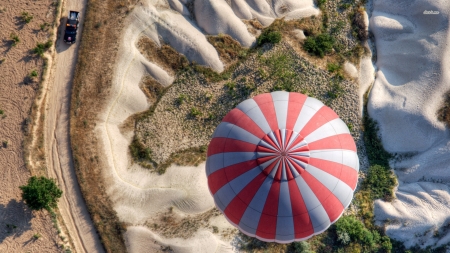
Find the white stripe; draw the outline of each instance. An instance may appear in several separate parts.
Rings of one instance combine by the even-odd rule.
[[[234,139],[254,144],[254,145],[258,145],[260,139],[244,129],[228,122],[221,122],[213,134],[212,138],[227,138]]]
[[[318,128],[303,139],[308,143],[311,143],[316,141],[322,139],[332,136],[342,134],[350,134],[350,133],[347,126],[346,125],[341,119],[338,118],[331,121],[330,121]]]
[[[256,102],[252,99],[247,99],[239,104],[237,107],[239,109],[255,122],[263,131],[266,134],[272,131],[264,115]]]
[[[288,100],[283,100],[285,101],[274,101],[273,103],[276,114],[278,124],[278,128],[281,129],[285,129],[286,127],[287,118],[288,108]]]
[[[332,192],[333,195],[337,197],[343,206],[346,207],[346,201],[348,197],[349,194],[352,194],[353,190],[346,184],[334,176],[322,170],[321,169],[311,165],[308,165],[306,171],[309,173],[325,186],[326,186],[329,191]]]
[[[299,133],[300,133],[303,128],[323,105],[323,103],[316,99],[308,97],[305,101],[304,105],[303,105],[299,115],[295,124],[293,130]]]
[[[332,149],[328,150],[316,150],[310,151],[310,157],[334,162],[343,164],[352,168],[356,170],[357,171],[359,171],[359,160],[357,155],[354,151],[338,149]]]

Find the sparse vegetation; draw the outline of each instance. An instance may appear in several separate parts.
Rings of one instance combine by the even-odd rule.
[[[24,11],[24,12],[21,13],[21,20],[26,23],[30,23],[33,18],[33,16],[29,13]]]
[[[258,38],[257,41],[258,46],[260,46],[266,43],[269,43],[276,44],[280,42],[282,38],[282,34],[278,31],[275,31],[269,27],[269,28],[264,30]]]
[[[42,237],[42,235],[38,233],[36,233],[33,235],[33,239],[36,240],[37,240]]]
[[[316,36],[313,36],[307,37],[304,43],[303,48],[309,53],[313,55],[318,56],[322,58],[327,54],[328,54],[332,52],[335,41],[331,35],[323,33]]]
[[[48,42],[42,43],[37,43],[36,47],[32,50],[33,53],[39,56],[43,57],[43,54],[49,49],[50,49],[53,44],[51,40],[46,41]]]
[[[11,32],[10,37],[12,41],[12,46],[16,46],[20,41],[20,40],[17,34],[13,33],[12,34]]]
[[[30,77],[32,78],[36,78],[38,75],[37,71],[36,70],[32,70],[30,73]]]
[[[145,160],[151,160],[151,156],[152,150],[151,152],[150,148],[146,148],[135,136],[129,147],[130,151],[131,154],[133,158],[140,161]]]
[[[34,176],[28,179],[28,184],[19,187],[22,191],[22,197],[26,203],[29,208],[33,210],[38,210],[45,209],[50,210],[57,207],[57,200],[62,196],[62,192],[57,186],[54,180],[43,177],[36,177]]]

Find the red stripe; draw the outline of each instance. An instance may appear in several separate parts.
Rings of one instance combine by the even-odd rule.
[[[289,149],[291,149],[297,145],[304,140],[302,136],[298,135],[296,139],[292,142],[288,148]]]
[[[259,221],[258,226],[256,233],[257,236],[263,237],[267,239],[274,239],[276,234],[277,221],[278,207],[279,203],[280,183],[279,181],[272,181],[272,185],[269,192]]]
[[[300,135],[305,137],[307,136],[318,128],[330,121],[334,119],[338,118],[338,116],[333,110],[326,106],[322,106],[307,123],[303,128],[300,133]]]
[[[293,150],[289,150],[289,153],[294,153],[308,151],[310,150],[308,146],[306,145],[304,146],[302,146]]]
[[[292,130],[294,127],[299,115],[305,101],[306,101],[307,97],[307,96],[304,95],[299,93],[289,93],[288,111],[287,116],[286,128],[290,130]]]
[[[267,148],[263,146],[257,146],[257,147],[256,151],[259,152],[269,153],[273,153],[275,156],[275,151],[271,149]]]
[[[290,180],[294,178],[294,176],[291,171],[290,166],[289,167],[290,161],[289,163],[287,159],[285,162],[286,166],[285,164],[286,168],[286,172],[287,180]]]
[[[256,160],[247,161],[229,166],[218,170],[212,173],[208,177],[208,182],[209,188],[212,194],[214,194],[221,188],[226,184],[241,175],[254,168],[258,165]]]
[[[310,174],[306,170],[302,175],[302,177],[311,189],[320,202],[327,213],[329,218],[332,223],[337,219],[344,209],[343,205],[341,203],[337,197],[333,195],[331,191],[319,181]]]
[[[310,158],[309,160],[309,164],[321,170],[330,174],[344,182],[346,184],[351,188],[354,190],[356,186],[358,179],[358,174],[356,170],[348,166],[338,163],[330,161],[314,158]]]
[[[283,162],[281,159],[280,162],[278,165],[278,166],[274,179],[278,181],[281,180],[282,172],[282,166]]]
[[[262,140],[264,141],[272,147],[277,150],[279,150],[279,149],[276,144],[272,141],[268,135],[266,135]]]
[[[228,122],[235,125],[240,127],[251,133],[261,139],[266,135],[256,123],[247,115],[240,110],[236,108],[232,110],[224,117],[223,122]]]
[[[235,196],[233,200],[227,206],[224,211],[225,215],[234,223],[238,225],[245,211],[256,193],[261,186],[267,176],[261,173],[253,179],[248,185],[243,188],[237,196]]]
[[[267,156],[259,158],[256,159],[258,163],[258,164],[262,164],[272,159],[276,158],[276,156],[272,155],[268,155],[270,156]]]
[[[289,159],[291,163],[298,172],[300,174],[302,174],[304,170],[305,169],[291,159],[290,157]],[[297,159],[298,161],[298,158]]]
[[[286,131],[285,142],[283,148],[286,149],[289,142],[292,136],[293,132],[294,131],[288,130]]]
[[[356,146],[354,141],[351,135],[346,133],[345,134],[341,134],[335,135],[328,137],[309,143],[308,144],[309,150],[335,149],[341,149],[350,150],[356,152]]]
[[[290,198],[294,225],[295,237],[300,238],[305,237],[310,235],[314,232],[311,220],[310,220],[308,211],[305,204],[296,182],[295,180],[288,181]]]
[[[272,97],[270,93],[265,93],[267,94],[262,94],[257,96],[253,98],[258,105],[262,112],[272,131],[274,131],[278,129],[278,125],[277,120],[275,109],[273,103]]]
[[[217,138],[213,138],[210,143],[208,147],[207,157],[208,155],[208,157],[212,155],[220,153],[233,152],[255,152],[257,147],[257,146],[251,143],[246,142],[239,140],[229,138],[219,137]]]

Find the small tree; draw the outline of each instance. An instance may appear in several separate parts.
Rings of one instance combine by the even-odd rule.
[[[54,180],[43,177],[36,177],[34,176],[28,179],[28,184],[19,187],[22,191],[22,197],[30,209],[35,210],[39,210],[44,209],[51,210],[51,208],[55,208],[57,205],[57,200],[62,196],[62,192],[56,185]]]

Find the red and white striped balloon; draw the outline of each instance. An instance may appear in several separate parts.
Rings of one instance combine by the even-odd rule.
[[[217,207],[222,211],[229,221],[244,233],[264,241],[283,243],[304,240],[325,230],[340,217],[344,210],[351,202],[358,178],[359,162],[354,141],[346,125],[334,111],[318,100],[298,93],[274,92],[260,95],[244,101],[227,114],[215,131],[208,149],[206,168],[209,188]]]

